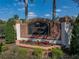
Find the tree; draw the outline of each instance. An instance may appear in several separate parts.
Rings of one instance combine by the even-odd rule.
[[[76,55],[74,54],[79,54],[79,15],[76,19],[76,20],[73,25],[72,36],[70,48],[71,54]]]
[[[5,27],[5,31],[4,29],[5,33],[5,37],[6,43],[11,43],[15,42],[16,36],[16,35],[15,31],[14,26],[16,22],[17,19],[18,21],[19,17],[18,15],[14,15],[12,18],[8,18],[10,19],[6,22]]]
[[[12,24],[13,26],[15,23],[15,19],[13,18],[9,18],[8,22]]]
[[[79,0],[71,0],[73,1],[77,4],[78,4],[79,7]]]
[[[5,26],[5,39],[6,43],[14,43],[16,38],[15,30],[14,29],[13,25],[9,22],[7,22]]]
[[[17,19],[18,20],[19,20],[19,16],[17,15],[12,16],[14,17],[9,18],[8,22],[9,22],[13,25],[15,25]]]
[[[25,19],[27,19],[28,11],[28,0],[19,0],[20,2],[24,2],[25,12]],[[55,19],[56,15],[56,0],[51,0],[53,1],[52,5],[53,3],[52,15],[52,19]],[[31,3],[34,3],[35,0],[30,0]],[[48,0],[43,0],[45,2]]]
[[[16,21],[17,19],[18,21],[19,17],[18,15],[14,15],[13,17]]]
[[[4,22],[1,18],[0,20],[0,24],[5,24],[5,20]]]

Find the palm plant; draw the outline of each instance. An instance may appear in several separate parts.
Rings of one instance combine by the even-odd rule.
[[[19,0],[19,1],[24,3],[25,11],[25,19],[27,19],[28,11],[28,0]]]
[[[20,2],[24,2],[25,10],[25,19],[27,19],[28,11],[28,0],[19,0]],[[52,19],[55,19],[56,15],[56,0],[53,0],[53,4],[52,15]],[[30,0],[31,3],[34,3],[34,0]],[[46,0],[43,1],[46,2]]]
[[[20,2],[24,2],[25,10],[25,19],[27,19],[28,11],[28,0],[19,0]],[[53,0],[52,4],[53,2],[52,6],[53,4],[52,15],[52,19],[55,19],[56,15],[56,0]],[[79,7],[79,0],[71,0],[78,4]],[[35,0],[30,0],[31,3],[34,3]],[[46,2],[46,0],[43,1]]]
[[[51,19],[55,19],[56,15],[56,0],[53,0],[53,10],[52,13],[53,11],[52,15],[53,13],[52,17],[54,18]]]
[[[28,0],[19,0],[19,1],[24,3],[25,11],[25,19],[27,19],[28,11]],[[30,0],[31,3],[35,2],[33,1],[35,0]]]

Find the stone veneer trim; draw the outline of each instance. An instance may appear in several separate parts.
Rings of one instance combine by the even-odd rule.
[[[20,35],[20,23],[17,23],[16,26],[16,30],[17,40],[21,40]]]

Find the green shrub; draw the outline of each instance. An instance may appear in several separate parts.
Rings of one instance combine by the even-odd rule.
[[[75,55],[78,54],[79,56],[79,15],[78,15],[73,25],[72,34],[71,42],[70,45],[70,49],[71,55]]]
[[[35,48],[33,52],[33,56],[36,58],[33,59],[42,59],[42,54],[43,50],[39,48]]]
[[[23,55],[27,54],[28,50],[25,48],[18,47],[17,51],[18,49],[18,53],[19,53]]]
[[[2,48],[3,44],[1,41],[0,46],[0,54],[2,52]]]
[[[71,59],[79,59],[79,55],[75,55],[71,57],[73,58]]]
[[[3,52],[8,50],[8,46],[4,45],[3,44],[2,49]]]
[[[52,57],[50,58],[55,59],[60,59],[63,55],[64,54],[62,50],[58,48],[54,48],[50,51],[52,52]]]
[[[28,59],[27,52],[29,51],[25,48],[18,47],[16,50],[16,55],[17,53],[16,58],[17,59]]]
[[[8,22],[7,22],[5,26],[5,32],[4,30],[5,34],[5,41],[7,44],[14,43],[15,42],[15,38],[16,36],[14,28],[12,24]]]

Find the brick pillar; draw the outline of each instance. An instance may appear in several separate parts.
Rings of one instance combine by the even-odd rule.
[[[27,38],[28,34],[28,24],[26,23],[22,23],[20,26],[20,32],[21,38]]]

